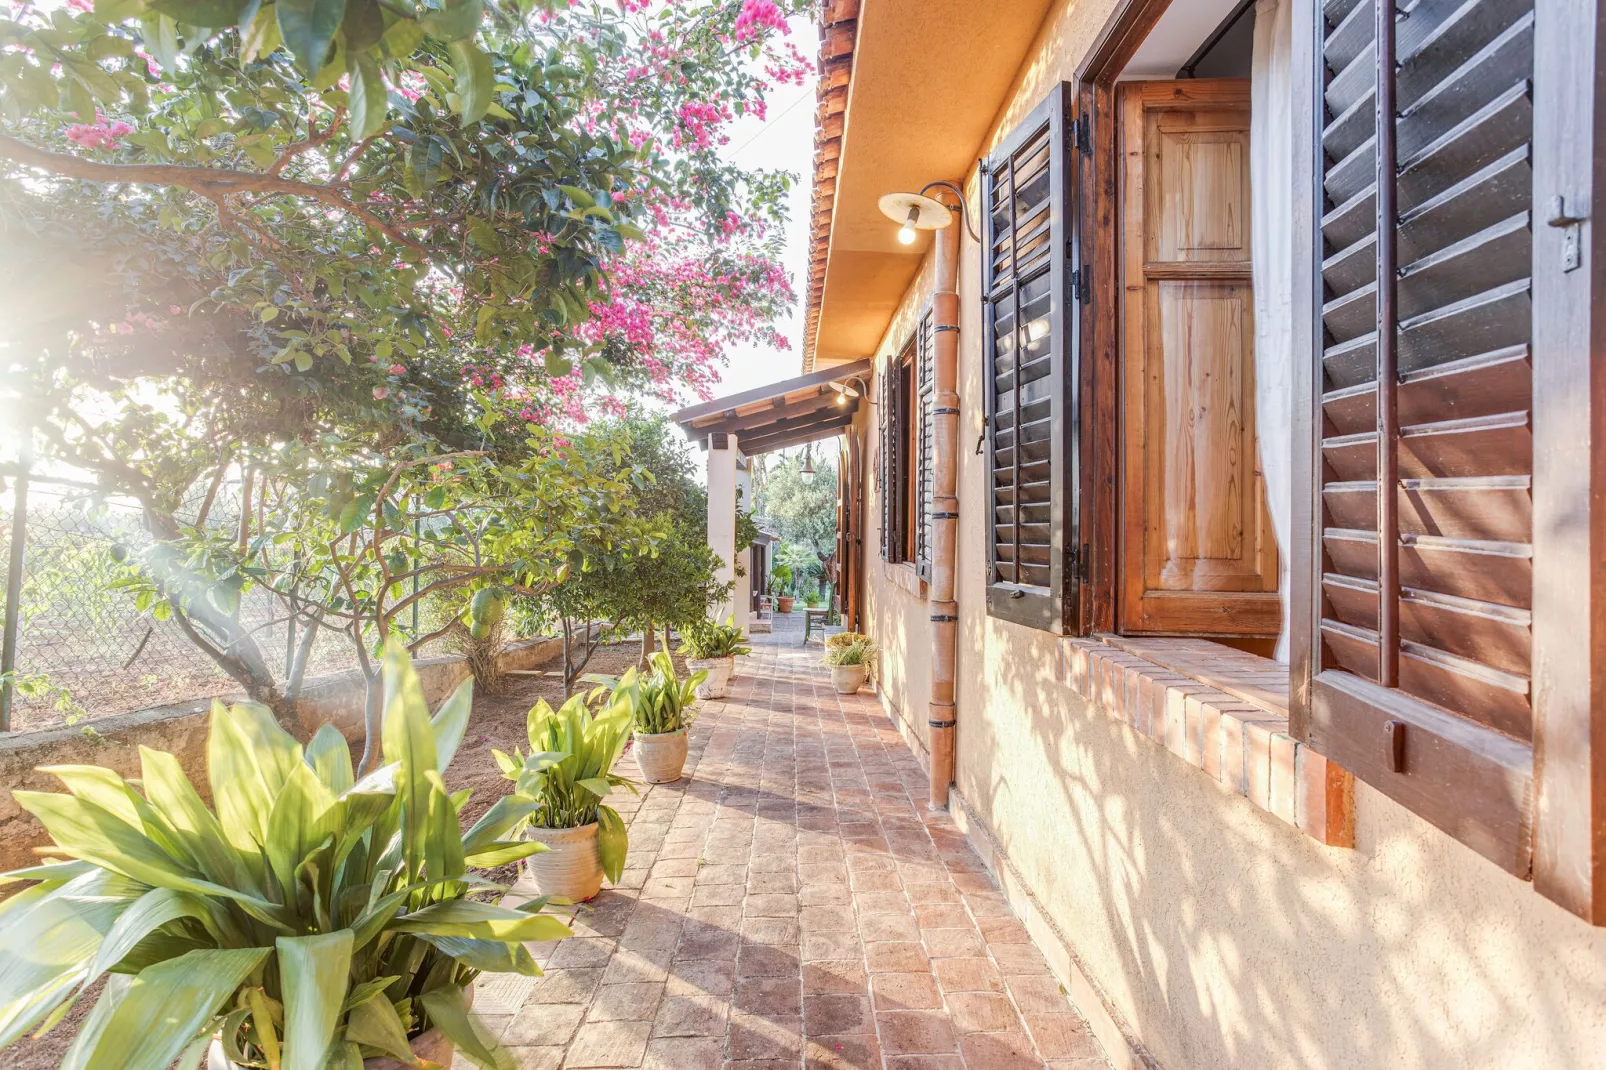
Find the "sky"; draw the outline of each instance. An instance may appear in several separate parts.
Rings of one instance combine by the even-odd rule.
[[[722,396],[801,374],[802,303],[807,267],[816,81],[812,78],[802,86],[784,86],[770,92],[765,122],[747,116],[733,123],[723,155],[742,167],[786,170],[793,174],[783,263],[799,299],[791,316],[775,325],[792,347],[783,354],[767,347],[750,346],[732,350],[730,362],[715,393]],[[790,19],[790,39],[806,56],[815,53],[815,27],[809,19],[801,17]]]

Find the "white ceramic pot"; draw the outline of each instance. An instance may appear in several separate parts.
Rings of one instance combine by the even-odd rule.
[[[836,692],[844,695],[856,693],[863,685],[867,677],[866,665],[860,664],[831,666],[832,683]]]
[[[598,824],[594,822],[577,828],[555,829],[527,826],[526,838],[545,844],[549,849],[524,859],[525,873],[542,895],[560,896],[575,902],[587,900],[598,894],[604,881],[598,841]]]
[[[723,658],[705,659],[687,659],[687,665],[690,672],[706,671],[709,676],[695,690],[696,696],[701,699],[722,699],[726,696],[735,660],[732,655]]]
[[[681,778],[688,751],[687,729],[682,728],[673,732],[648,734],[637,731],[634,735],[634,753],[643,778],[649,783],[658,784],[674,782]]]

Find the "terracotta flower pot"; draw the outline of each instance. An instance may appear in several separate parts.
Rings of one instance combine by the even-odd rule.
[[[845,664],[832,666],[831,671],[832,682],[836,693],[845,695],[856,693],[863,685],[867,677],[867,670],[864,664]]]
[[[454,1045],[439,1029],[431,1029],[411,1040],[409,1046],[414,1055],[421,1059],[444,1067],[453,1065]],[[207,1070],[241,1070],[238,1066],[228,1059],[219,1040],[214,1039],[207,1053]],[[363,1059],[364,1070],[407,1070],[408,1065],[388,1056]],[[464,989],[464,1004],[471,1006],[473,1001],[473,988]]]
[[[690,672],[707,671],[708,676],[695,690],[696,696],[701,699],[723,699],[727,694],[730,678],[734,668],[734,656],[728,656],[723,658],[707,659],[687,659],[687,665]]]
[[[666,733],[634,733],[634,752],[644,780],[654,784],[670,783],[680,779],[688,752],[687,729],[681,729]]]
[[[524,861],[525,873],[542,895],[560,896],[577,903],[592,898],[601,890],[603,875],[598,842],[598,824],[594,822],[577,828],[552,829],[529,826],[525,838],[547,844],[548,850],[531,856]]]
[[[778,612],[785,614],[789,614],[793,611],[794,600],[794,596],[778,596],[777,600],[778,604]]]

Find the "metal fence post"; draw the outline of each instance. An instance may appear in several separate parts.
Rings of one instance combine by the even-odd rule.
[[[3,640],[0,644],[0,732],[11,731],[11,711],[15,687],[12,678],[15,669],[26,534],[28,475],[31,464],[31,428],[24,427],[14,488],[13,529],[9,552],[4,612]]]

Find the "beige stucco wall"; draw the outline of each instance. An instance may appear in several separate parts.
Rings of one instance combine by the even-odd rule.
[[[984,463],[968,446],[981,431],[979,249],[966,238],[961,245],[959,628],[957,786],[1119,1017],[1166,1070],[1351,1070],[1355,1068],[1606,1068],[1606,931],[1590,927],[1365,785],[1356,785],[1356,848],[1328,849],[1085,704],[1063,682],[1062,640],[985,616]],[[923,741],[931,656],[923,604],[890,579],[879,559],[875,416],[864,421],[867,471],[865,568],[869,627],[883,645],[886,698]],[[1114,5],[1111,0],[1060,3],[1051,13],[994,132],[1007,132],[1060,78],[1069,78]],[[900,348],[928,291],[929,261],[876,353],[879,359]],[[964,177],[975,207],[975,173]]]
[[[924,749],[928,737],[927,708],[930,698],[932,635],[928,604],[912,563],[888,564],[880,558],[881,485],[876,474],[880,469],[879,411],[880,377],[912,338],[919,316],[933,290],[929,261],[910,287],[877,351],[870,395],[873,405],[862,407],[858,424],[865,447],[864,530],[867,534],[864,549],[865,574],[869,579],[865,602],[865,629],[881,647],[878,687],[884,704],[904,722],[916,746]]]

